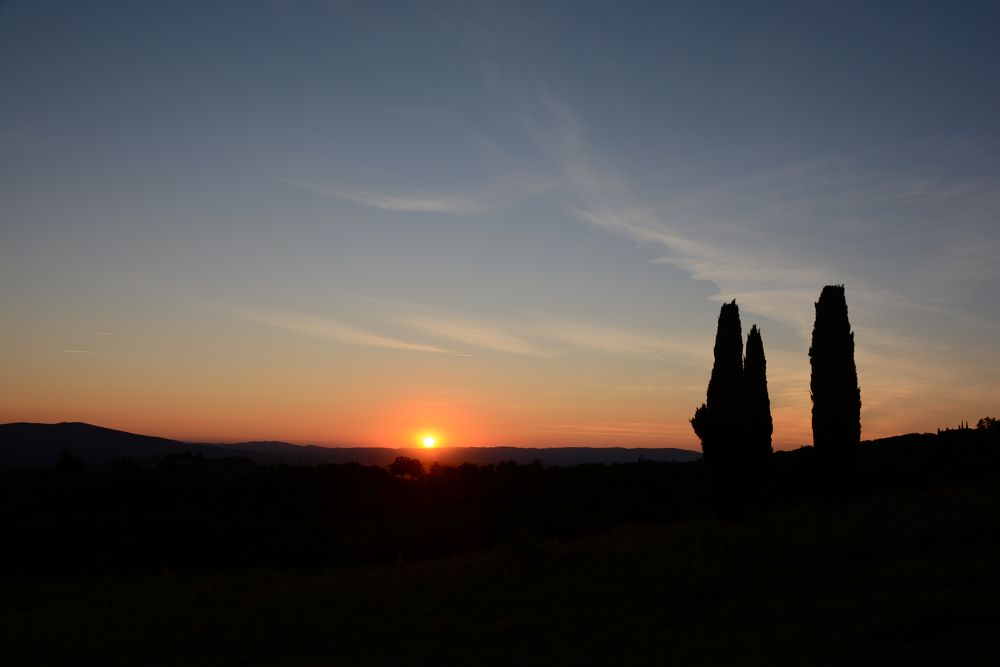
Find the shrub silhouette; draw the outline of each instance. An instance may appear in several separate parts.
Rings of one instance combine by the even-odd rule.
[[[425,476],[425,471],[422,462],[415,458],[398,456],[389,467],[389,470],[392,474],[400,476],[407,476],[415,479]]]
[[[811,365],[811,384],[813,441],[817,451],[832,454],[845,454],[853,451],[860,441],[860,412],[861,402],[854,356],[854,339],[849,322],[844,285],[832,285],[823,287],[819,300],[815,305],[816,316],[809,353]]]
[[[743,395],[745,439],[744,454],[752,460],[766,459],[772,452],[772,438],[773,428],[767,384],[766,371],[766,362],[762,340],[758,327],[753,325],[747,339],[743,373],[744,390]]]

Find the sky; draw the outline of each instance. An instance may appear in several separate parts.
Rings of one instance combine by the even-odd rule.
[[[699,447],[688,420],[705,396],[720,303],[736,299],[745,332],[759,324],[766,353],[776,449],[811,443],[808,351],[816,300],[825,284],[845,284],[862,396],[862,438],[932,430],[1000,413],[1000,77],[999,2],[414,2],[250,0],[60,2],[8,0],[0,7],[0,421],[77,421],[182,439],[214,441],[273,439],[330,445],[406,446],[432,431],[443,445]]]

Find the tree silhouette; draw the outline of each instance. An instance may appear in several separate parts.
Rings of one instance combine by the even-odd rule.
[[[747,339],[743,373],[744,390],[743,395],[745,442],[741,448],[750,460],[758,461],[767,458],[772,452],[771,440],[773,429],[766,375],[766,362],[761,335],[755,324],[751,329]]]
[[[402,456],[398,456],[389,467],[390,472],[399,476],[406,476],[415,479],[425,476],[425,471],[422,462],[415,458]]]
[[[976,425],[976,430],[995,435],[1000,435],[1000,422],[995,418],[987,417],[979,419]]]
[[[714,349],[714,363],[707,391],[707,402],[697,409],[691,420],[692,425],[702,444],[703,453],[707,461],[724,462],[731,459],[741,437],[741,405],[743,366],[743,348],[741,326],[738,307],[735,300],[721,306]]]
[[[809,353],[812,371],[811,384],[813,441],[816,450],[833,454],[850,452],[860,441],[860,393],[854,356],[854,339],[849,322],[844,285],[831,285],[823,288],[819,301],[815,303],[816,316]]]

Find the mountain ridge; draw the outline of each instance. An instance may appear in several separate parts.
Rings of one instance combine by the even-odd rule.
[[[187,452],[211,459],[242,457],[261,464],[317,465],[327,463],[357,463],[365,465],[388,465],[398,456],[409,456],[427,463],[457,464],[468,463],[481,465],[506,461],[527,464],[537,460],[547,465],[610,464],[642,460],[687,462],[700,459],[700,452],[676,448],[579,447],[527,448],[512,446],[482,447],[452,447],[436,449],[365,447],[331,447],[293,444],[281,441],[252,441],[236,443],[213,443],[189,442],[135,433],[79,422],[38,423],[28,422],[0,423],[0,468],[34,468],[54,465],[64,451],[89,464],[107,463],[116,460],[144,461]]]

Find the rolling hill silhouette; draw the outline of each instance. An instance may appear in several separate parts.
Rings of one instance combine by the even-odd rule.
[[[586,463],[612,464],[642,460],[684,462],[700,459],[699,452],[673,448],[640,449],[615,447],[603,448],[581,447],[535,448],[503,447],[456,447],[431,450],[411,448],[349,447],[324,447],[272,441],[258,441],[230,444],[191,443],[111,429],[79,422],[49,424],[23,423],[0,424],[0,468],[34,468],[54,465],[63,452],[68,452],[85,463],[96,464],[117,460],[143,461],[186,452],[209,459],[240,457],[262,464],[316,465],[330,463],[358,463],[366,465],[388,465],[398,456],[410,456],[426,462],[487,464],[508,461],[530,464],[536,460],[548,465],[576,465]]]
[[[215,458],[220,456],[217,448],[105,428],[79,422],[64,422],[55,424],[21,423],[0,424],[0,466],[7,468],[40,467],[53,465],[63,452],[68,452],[86,463],[91,464],[121,459],[143,460],[187,452]]]

